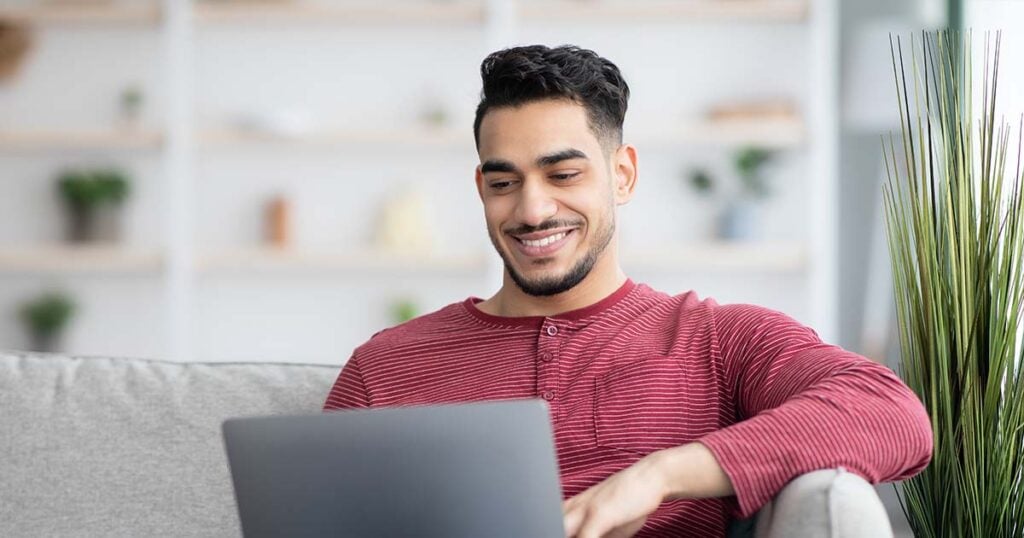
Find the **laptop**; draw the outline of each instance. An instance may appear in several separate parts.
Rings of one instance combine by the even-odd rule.
[[[222,426],[243,534],[247,537],[466,537],[563,538],[562,497],[547,404],[542,400],[513,400],[456,404],[335,411],[313,415],[226,419]]]

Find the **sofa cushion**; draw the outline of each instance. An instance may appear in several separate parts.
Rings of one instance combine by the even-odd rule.
[[[220,432],[221,422],[227,417],[318,412],[340,368],[336,366],[254,363],[189,363],[0,352],[0,536],[227,536],[240,534],[230,477]]]

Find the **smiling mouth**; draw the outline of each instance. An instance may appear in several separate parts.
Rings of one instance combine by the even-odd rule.
[[[533,247],[542,247],[558,241],[566,237],[571,230],[569,231],[560,232],[537,240],[532,240],[517,238],[516,239],[525,245]]]
[[[511,236],[515,241],[517,248],[522,255],[529,257],[544,257],[553,255],[565,245],[570,237],[576,232],[576,228],[570,228],[557,231],[544,236],[544,232],[540,232],[528,234],[523,234],[530,237],[523,237]]]

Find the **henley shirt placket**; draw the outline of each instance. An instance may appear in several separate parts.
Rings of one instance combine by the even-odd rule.
[[[537,376],[537,395],[547,401],[550,407],[552,415],[556,414],[557,403],[559,399],[559,395],[557,391],[558,381],[558,356],[561,343],[565,336],[564,327],[553,319],[546,318],[540,328],[538,339]]]

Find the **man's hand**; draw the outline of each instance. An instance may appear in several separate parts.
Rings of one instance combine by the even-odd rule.
[[[666,492],[664,488],[664,473],[659,472],[655,458],[647,456],[563,503],[564,524],[567,537],[588,538],[625,538],[633,535],[643,526],[649,514],[653,513],[661,503]]]
[[[564,524],[567,538],[618,538],[631,536],[640,530],[649,515],[654,512],[663,501],[684,498],[720,497],[734,494],[733,485],[710,451],[701,443],[691,443],[686,445],[654,452],[563,503]]]

